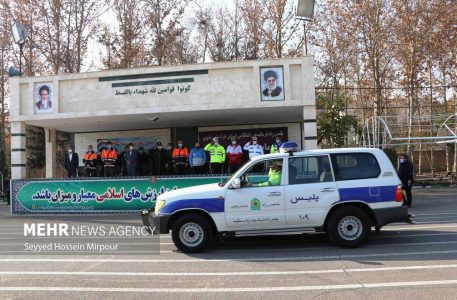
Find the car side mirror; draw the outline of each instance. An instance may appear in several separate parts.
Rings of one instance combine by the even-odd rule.
[[[232,189],[239,189],[241,186],[241,182],[240,178],[236,178],[234,179],[233,179],[231,183],[229,188]]]

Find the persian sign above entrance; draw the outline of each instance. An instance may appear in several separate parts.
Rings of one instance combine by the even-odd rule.
[[[118,76],[100,77],[98,82],[115,81],[111,84],[115,96],[153,95],[174,94],[187,94],[191,89],[194,82],[194,76],[199,75],[207,75],[209,70],[196,70],[194,71],[187,71],[165,72],[156,73],[138,74]],[[143,80],[151,78],[160,78],[162,79],[148,80]],[[137,81],[131,81],[133,80],[139,80]]]

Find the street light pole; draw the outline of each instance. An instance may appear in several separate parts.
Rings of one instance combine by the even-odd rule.
[[[303,20],[304,28],[304,42],[305,52],[305,56],[309,55],[308,54],[307,45],[307,39],[306,24],[307,21],[305,20]]]
[[[19,57],[19,71],[21,77],[22,75],[22,63],[23,47],[23,43],[20,43],[19,46],[20,50]]]

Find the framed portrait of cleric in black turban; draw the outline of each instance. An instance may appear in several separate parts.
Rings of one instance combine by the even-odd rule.
[[[285,99],[284,92],[283,69],[282,67],[260,67],[260,77],[261,85],[260,83],[261,91],[261,101],[282,101]]]
[[[39,84],[35,85],[34,95],[35,113],[52,113],[53,111],[53,91],[52,84],[48,83],[44,84]]]

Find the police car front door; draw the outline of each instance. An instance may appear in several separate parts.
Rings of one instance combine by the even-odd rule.
[[[237,189],[228,189],[226,193],[225,202],[225,215],[227,228],[231,230],[257,230],[282,227],[286,225],[284,195],[285,195],[284,180],[282,173],[282,159],[274,159],[276,160],[264,161],[254,166],[244,173],[242,177],[242,186]],[[280,179],[271,174],[273,168],[279,168]]]

